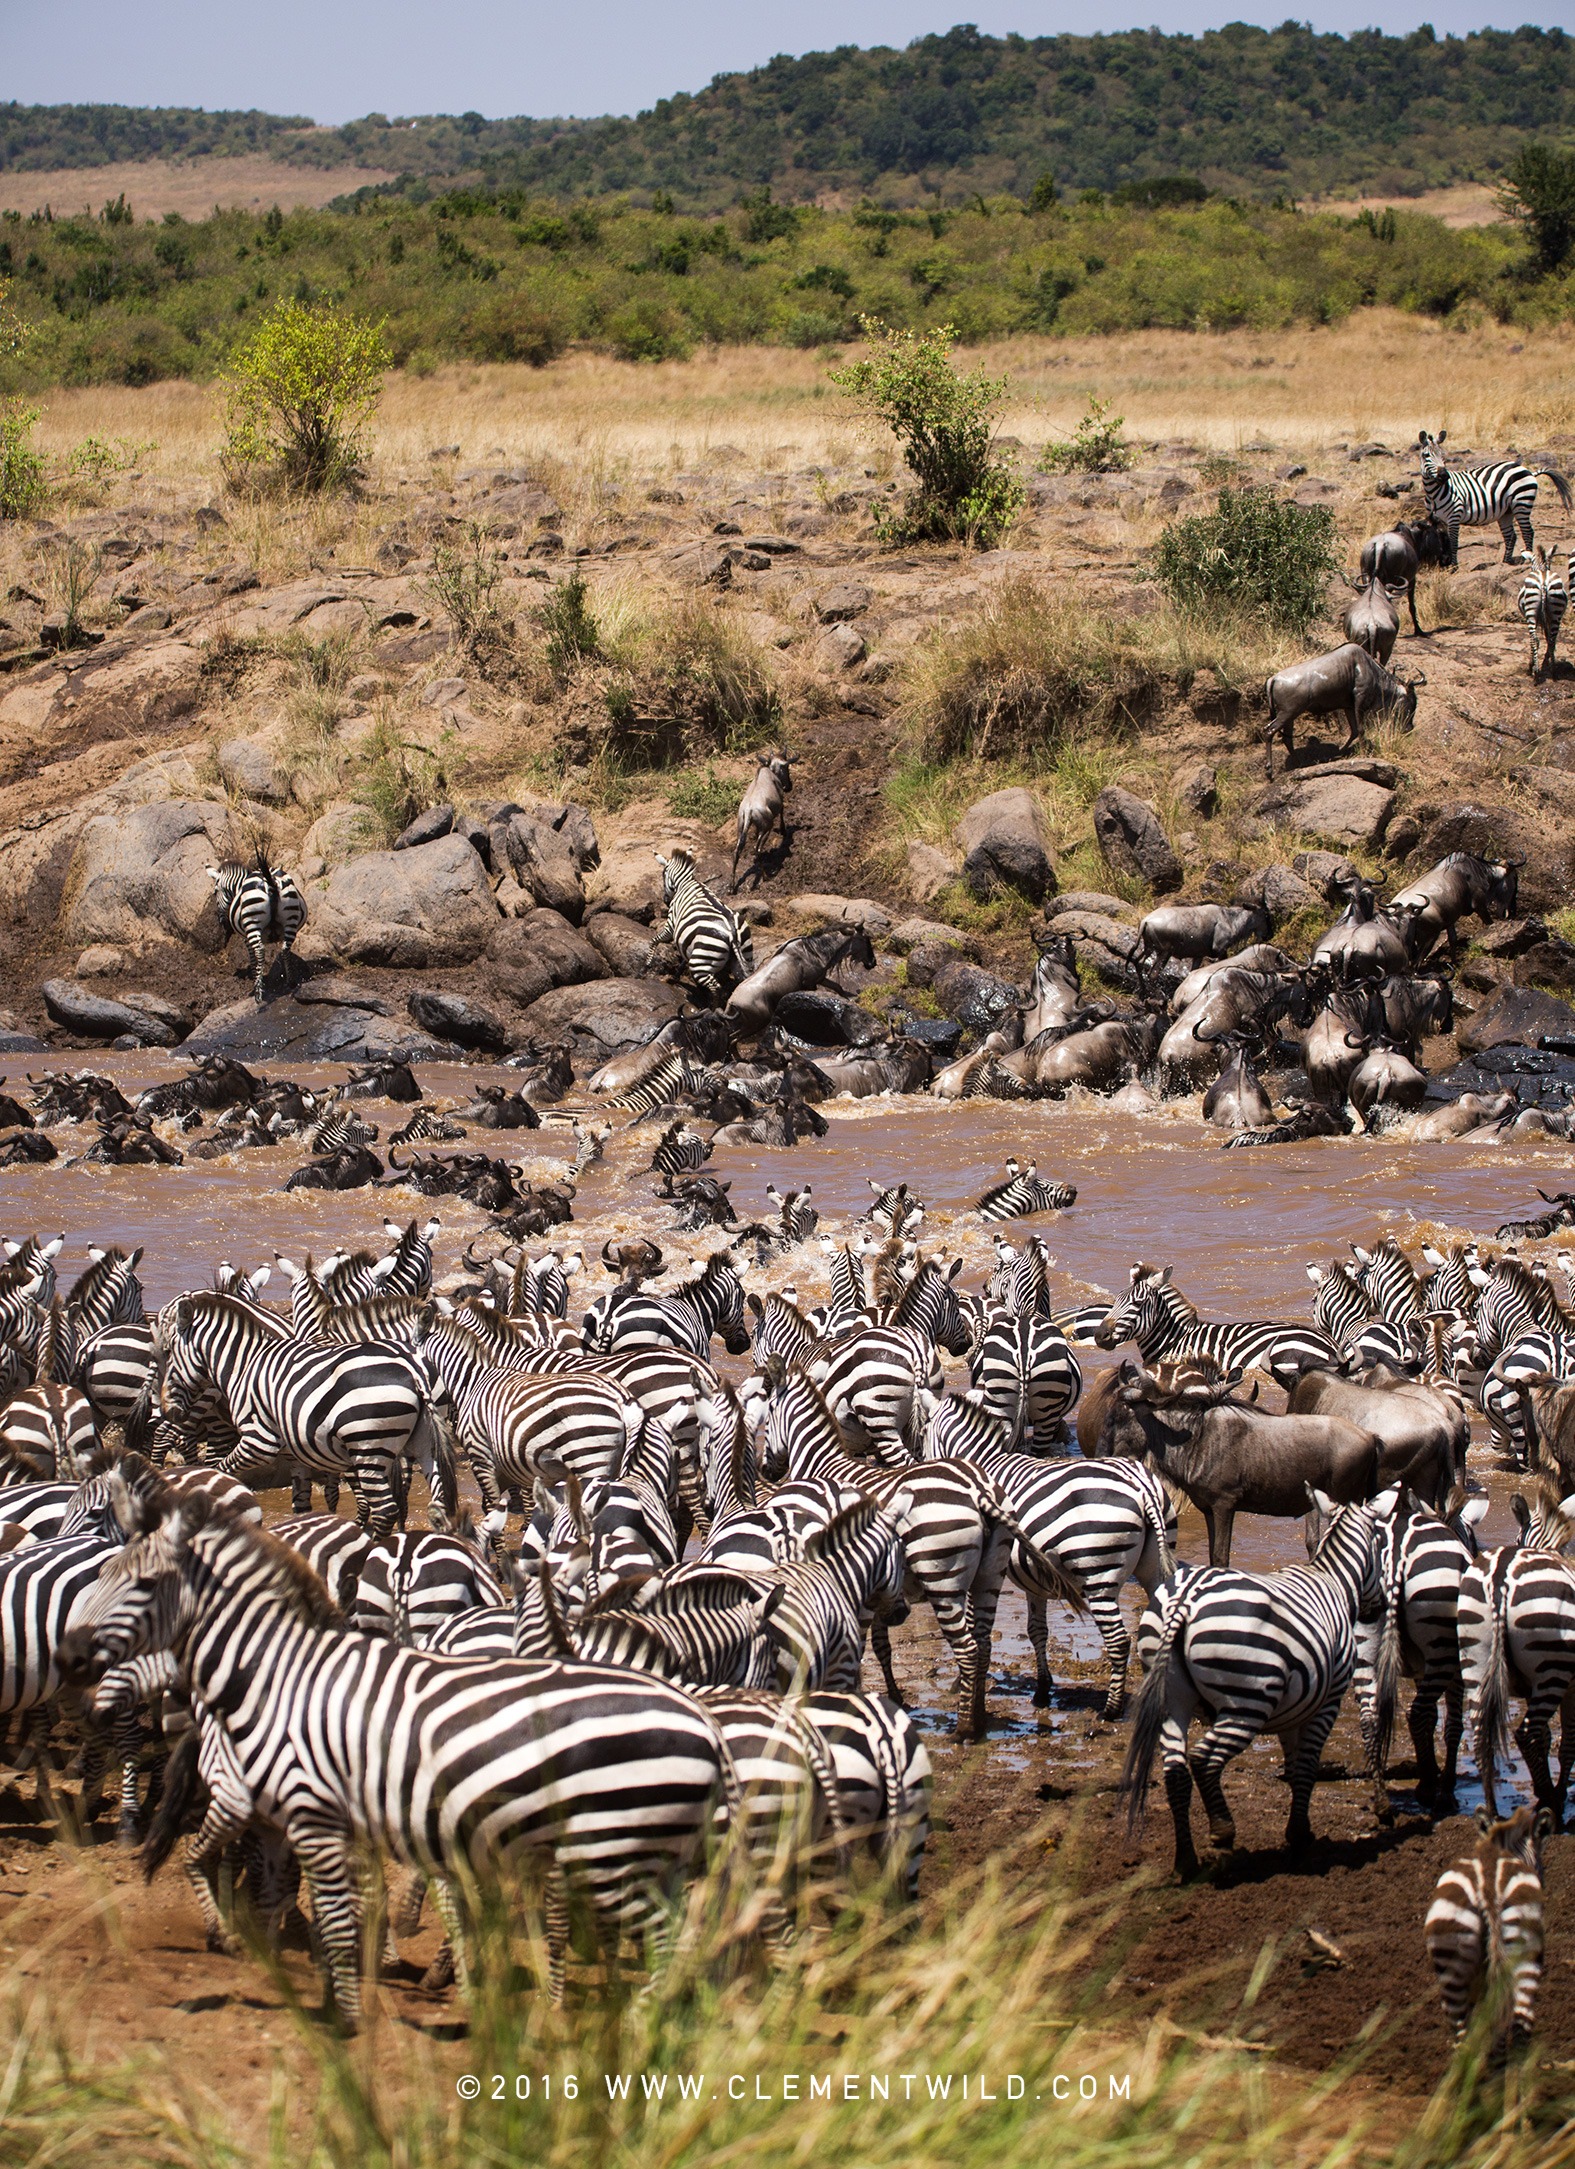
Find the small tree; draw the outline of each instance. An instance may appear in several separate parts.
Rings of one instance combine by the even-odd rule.
[[[1497,197],[1500,210],[1522,227],[1533,248],[1538,270],[1550,274],[1560,271],[1575,251],[1575,151],[1561,152],[1546,144],[1524,144],[1507,169]]]
[[[993,419],[1003,400],[1006,382],[979,371],[960,374],[949,359],[956,332],[948,325],[920,333],[893,330],[865,317],[862,326],[875,351],[831,375],[831,381],[892,430],[919,485],[893,513],[876,516],[882,539],[895,544],[928,539],[964,539],[984,548],[993,547],[1010,526],[1026,496],[1019,477],[993,456]]]
[[[270,469],[289,486],[312,492],[346,484],[360,472],[364,454],[362,434],[380,395],[382,376],[391,361],[379,324],[287,299],[280,302],[235,356],[227,380],[227,436],[223,460],[233,476]]]
[[[1131,464],[1132,451],[1122,435],[1124,417],[1110,415],[1110,403],[1093,397],[1072,438],[1045,444],[1038,464],[1043,472],[1081,471],[1095,473],[1122,471]]]
[[[462,546],[442,539],[433,544],[431,573],[422,590],[448,617],[457,643],[484,666],[492,662],[506,646],[513,627],[499,594],[502,572],[498,554],[478,522],[468,525]]]
[[[43,462],[33,446],[32,432],[40,411],[13,398],[0,401],[0,520],[17,520],[43,508],[47,493]]]
[[[1333,515],[1326,506],[1303,507],[1265,487],[1221,488],[1215,512],[1179,519],[1163,531],[1155,554],[1155,576],[1177,608],[1194,613],[1225,607],[1296,632],[1304,632],[1327,606],[1327,584],[1337,565]]]

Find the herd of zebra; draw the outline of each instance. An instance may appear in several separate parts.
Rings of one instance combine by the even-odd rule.
[[[1490,1827],[1479,1854],[1446,1877],[1426,1928],[1450,2017],[1464,2027],[1512,1925],[1513,2024],[1528,2025],[1535,1994],[1532,1884],[1544,1831],[1562,1820],[1569,1740],[1552,1775],[1549,1724],[1575,1682],[1575,1479],[1560,1459],[1555,1347],[1575,1343],[1571,1260],[1546,1268],[1460,1244],[1413,1262],[1391,1237],[1313,1275],[1314,1321],[1204,1322],[1164,1271],[1136,1267],[1125,1295],[1058,1310],[1044,1243],[994,1237],[995,1266],[981,1290],[915,1240],[925,1209],[905,1185],[883,1190],[840,1244],[801,1228],[806,1270],[828,1270],[826,1301],[748,1291],[731,1251],[659,1294],[655,1244],[610,1250],[608,1285],[570,1321],[574,1254],[524,1255],[434,1294],[433,1222],[387,1227],[390,1248],[280,1264],[289,1304],[267,1305],[268,1269],[233,1269],[145,1315],[136,1253],[99,1249],[69,1290],[54,1282],[60,1239],[6,1241],[0,1289],[0,1700],[11,1762],[48,1786],[62,1735],[79,1734],[85,1821],[119,1760],[121,1829],[155,1868],[188,1831],[186,1867],[212,1947],[239,1949],[227,1862],[271,1936],[293,1918],[304,1872],[313,1944],[339,2012],[359,2012],[368,1851],[409,1874],[389,1933],[411,1933],[430,1888],[448,1936],[428,1981],[464,1976],[475,1905],[505,1874],[526,1884],[545,1928],[549,1992],[562,1996],[577,1913],[612,1961],[626,1932],[664,1949],[701,1874],[759,1878],[761,1937],[780,1950],[870,1848],[897,1903],[915,1901],[929,1825],[930,1757],[894,1670],[892,1631],[926,1604],[957,1665],[957,1735],[984,1737],[995,1618],[1008,1579],[1026,1599],[1038,1707],[1050,1704],[1049,1606],[1090,1614],[1108,1659],[1103,1718],[1123,1715],[1131,1642],[1121,1594],[1140,1585],[1143,1672],[1123,1781],[1135,1825],[1160,1756],[1182,1875],[1198,1868],[1189,1815],[1196,1781],[1217,1849],[1235,1842],[1222,1771],[1260,1735],[1281,1737],[1292,1791],[1288,1846],[1305,1847],[1321,1750],[1352,1683],[1380,1816],[1392,1820],[1388,1750],[1406,1677],[1420,1801],[1432,1816],[1454,1812],[1457,1757],[1470,1714]],[[1227,1494],[1241,1510],[1308,1518],[1309,1565],[1261,1574],[1176,1561],[1178,1505]],[[1486,1498],[1466,1494],[1465,1411],[1473,1393],[1503,1447],[1532,1463],[1519,1544],[1478,1549]],[[1492,1820],[1512,1698],[1537,1810]],[[1247,1369],[1293,1389],[1283,1417],[1232,1391]],[[1084,1394],[1079,1347],[1138,1349]],[[1317,1382],[1356,1396],[1341,1416],[1294,1413]],[[411,1471],[426,1481],[429,1528],[407,1527]],[[287,1484],[291,1511],[264,1528],[258,1492]],[[479,1528],[460,1506],[460,1470],[475,1482]],[[1263,1488],[1263,1453],[1297,1483]],[[868,1644],[885,1691],[863,1687]]]

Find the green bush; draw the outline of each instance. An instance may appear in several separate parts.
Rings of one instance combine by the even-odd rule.
[[[588,599],[588,586],[583,573],[577,570],[553,587],[537,614],[537,621],[547,633],[547,663],[555,678],[562,684],[575,664],[597,658],[601,652],[601,632]]]
[[[42,509],[47,497],[43,461],[34,448],[31,435],[40,412],[15,399],[0,400],[0,520],[17,520]]]
[[[1019,477],[993,456],[992,423],[1004,395],[1005,381],[976,371],[960,375],[949,358],[956,333],[949,324],[921,333],[891,330],[866,317],[860,320],[875,352],[833,373],[831,381],[892,430],[919,485],[892,513],[877,516],[882,539],[895,544],[927,539],[965,540],[985,549],[997,544],[1021,509],[1025,493]]]
[[[1575,151],[1560,151],[1547,144],[1523,144],[1506,170],[1498,201],[1505,215],[1520,225],[1532,244],[1537,270],[1548,275],[1559,272],[1575,251]]]
[[[542,367],[562,353],[568,341],[558,318],[523,293],[502,294],[472,317],[465,342],[473,359],[501,362],[524,362],[534,367]]]
[[[1045,444],[1038,465],[1042,472],[1080,472],[1100,473],[1120,471],[1131,465],[1133,453],[1121,434],[1125,417],[1110,415],[1109,402],[1093,398],[1071,439]]]
[[[483,528],[473,522],[467,529],[462,546],[441,539],[433,547],[431,572],[423,589],[448,617],[458,644],[481,662],[494,657],[507,641],[511,626],[498,596],[502,575],[498,552],[489,545]]]
[[[282,300],[233,358],[227,384],[226,470],[236,479],[270,473],[292,487],[312,492],[347,484],[360,472],[364,457],[363,433],[375,407],[390,359],[380,325],[338,313],[329,307]]]
[[[615,310],[607,319],[606,332],[616,358],[634,361],[655,361],[686,358],[693,346],[683,314],[653,297],[636,297]]]
[[[1155,577],[1178,609],[1194,613],[1222,607],[1265,618],[1288,631],[1304,632],[1327,607],[1327,582],[1337,566],[1334,518],[1327,506],[1303,507],[1265,487],[1221,488],[1215,511],[1178,520],[1163,531],[1155,554]]]

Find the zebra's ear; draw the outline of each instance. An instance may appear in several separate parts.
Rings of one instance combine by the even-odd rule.
[[[953,1261],[946,1274],[947,1281],[955,1281],[961,1272],[964,1260],[959,1256]]]
[[[1494,1817],[1492,1811],[1484,1804],[1478,1806],[1475,1816],[1476,1825],[1481,1833],[1485,1836],[1489,1834],[1494,1826]]]
[[[1312,1507],[1320,1516],[1329,1517],[1336,1511],[1336,1502],[1325,1492],[1309,1484],[1304,1487]]]
[[[1566,1519],[1575,1518],[1575,1493],[1560,1500],[1558,1510],[1561,1516]]]
[[[1468,1500],[1461,1509],[1457,1518],[1467,1526],[1473,1528],[1485,1518],[1490,1506],[1490,1500],[1485,1496]]]
[[[1379,1493],[1369,1502],[1371,1510],[1376,1517],[1387,1520],[1393,1516],[1399,1504],[1402,1494],[1400,1485],[1391,1485]]]

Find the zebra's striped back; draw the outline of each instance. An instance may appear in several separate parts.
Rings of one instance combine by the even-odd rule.
[[[1547,1813],[1521,1806],[1504,1822],[1495,1822],[1485,1809],[1478,1818],[1484,1837],[1472,1855],[1454,1862],[1439,1878],[1423,1928],[1445,2012],[1457,2040],[1463,2037],[1477,2008],[1486,1999],[1496,2032],[1522,2041],[1531,2033],[1541,1977],[1544,1940],[1541,1840],[1552,1822]]]
[[[1557,639],[1569,603],[1568,582],[1555,570],[1554,561],[1558,553],[1538,545],[1533,553],[1527,553],[1524,561],[1526,568],[1517,596],[1517,604],[1530,636],[1530,674],[1536,676],[1538,666],[1538,637],[1540,632],[1545,646],[1545,666],[1550,676],[1554,668]]]
[[[666,932],[678,948],[691,978],[703,992],[715,998],[728,992],[755,969],[752,938],[747,921],[723,905],[698,876],[688,854],[678,850],[670,859],[656,854],[662,866]]]

